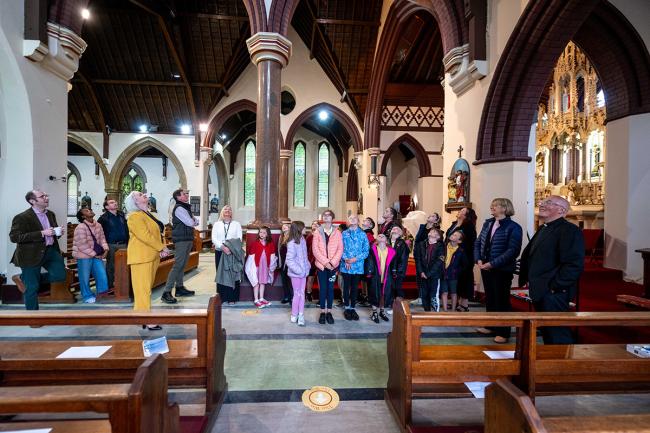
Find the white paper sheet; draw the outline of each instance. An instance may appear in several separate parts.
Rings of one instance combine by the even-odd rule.
[[[166,337],[163,336],[159,338],[150,340],[143,340],[143,351],[145,357],[149,357],[155,353],[159,353],[163,354],[169,352],[169,350]]]
[[[42,429],[36,429],[22,430],[18,430],[6,431],[3,433],[50,433],[52,430],[52,428],[44,428]]]
[[[515,351],[483,351],[489,358],[494,359],[514,359],[514,357]]]
[[[491,382],[465,382],[465,384],[470,391],[471,391],[475,398],[480,399],[484,398],[485,394],[485,389],[489,384],[490,386]]]
[[[99,358],[113,346],[81,346],[79,347],[71,347],[62,353],[56,357],[62,359],[77,358]]]

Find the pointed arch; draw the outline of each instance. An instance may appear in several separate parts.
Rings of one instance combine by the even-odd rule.
[[[120,183],[125,171],[137,156],[147,149],[148,147],[152,147],[158,150],[166,156],[173,164],[178,174],[179,178],[180,188],[187,189],[187,176],[179,159],[166,145],[151,136],[147,136],[137,140],[125,149],[120,155],[116,161],[111,173],[110,181],[106,189],[117,191],[120,187]]]
[[[650,112],[650,54],[635,28],[618,9],[605,0],[539,0],[529,3],[519,19],[496,66],[484,105],[478,134],[475,165],[505,161],[529,161],[528,148],[530,129],[540,97],[558,58],[571,39],[586,54],[598,75],[606,96],[607,122],[632,115]]]
[[[103,175],[104,183],[105,188],[108,188],[110,181],[110,175],[108,170],[101,156],[91,143],[76,134],[72,133],[68,133],[67,140],[81,147],[89,153],[93,157],[95,161],[98,165]]]
[[[336,107],[328,103],[323,102],[308,108],[304,111],[294,120],[289,129],[285,140],[283,144],[283,148],[288,149],[294,141],[295,134],[305,121],[322,110],[326,110],[330,112],[336,120],[338,120],[345,128],[351,138],[353,147],[355,152],[359,152],[363,151],[363,142],[358,128],[349,116],[339,108]]]
[[[241,99],[230,104],[221,109],[211,120],[202,145],[204,147],[211,147],[215,140],[216,136],[227,120],[234,115],[242,111],[250,111],[257,114],[257,107],[255,102],[247,99]]]
[[[351,202],[357,202],[359,198],[359,188],[358,175],[357,170],[355,166],[354,160],[351,161],[348,173],[347,187],[346,190],[346,201]]]
[[[379,175],[386,176],[387,165],[393,152],[397,150],[401,144],[406,145],[409,150],[415,155],[418,164],[419,172],[419,177],[431,177],[431,166],[428,155],[422,145],[414,137],[407,133],[399,137],[391,144],[382,157],[381,167]]]

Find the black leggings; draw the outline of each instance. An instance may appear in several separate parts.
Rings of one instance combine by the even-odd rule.
[[[484,269],[481,273],[486,297],[486,312],[507,312],[511,311],[510,296],[511,285],[514,273],[496,270],[485,271]],[[498,336],[509,338],[511,331],[511,327],[491,327],[490,329]]]
[[[343,291],[343,295],[344,305],[347,307],[355,308],[357,300],[358,294],[358,288],[362,275],[360,274],[350,274],[342,272],[344,284]]]

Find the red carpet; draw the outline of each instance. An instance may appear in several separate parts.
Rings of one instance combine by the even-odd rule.
[[[180,416],[180,433],[208,433],[203,431],[207,427],[208,418],[201,416]]]

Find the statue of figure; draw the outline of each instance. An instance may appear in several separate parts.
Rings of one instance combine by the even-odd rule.
[[[149,196],[149,203],[152,210],[152,212],[157,212],[157,201],[154,197],[152,192]]]
[[[218,206],[219,204],[219,200],[216,193],[213,197],[210,201],[210,208],[209,213],[218,213],[219,211]]]
[[[568,184],[566,188],[567,188],[567,199],[571,205],[574,205],[579,204],[579,199],[576,199],[579,197],[576,197],[576,193],[579,193],[577,182],[573,179],[571,179]]]
[[[363,195],[362,191],[359,191],[358,202],[358,207],[357,214],[363,214]]]
[[[467,201],[467,195],[466,195],[468,191],[467,187],[468,177],[468,172],[459,170],[458,169],[456,177],[456,202],[463,202]]]
[[[88,192],[86,192],[84,196],[84,197],[81,198],[81,207],[84,208],[92,208],[92,200],[90,196],[89,197]]]
[[[457,187],[456,183],[455,178],[454,176],[450,176],[449,178],[448,176],[448,203],[452,203],[456,202]]]

